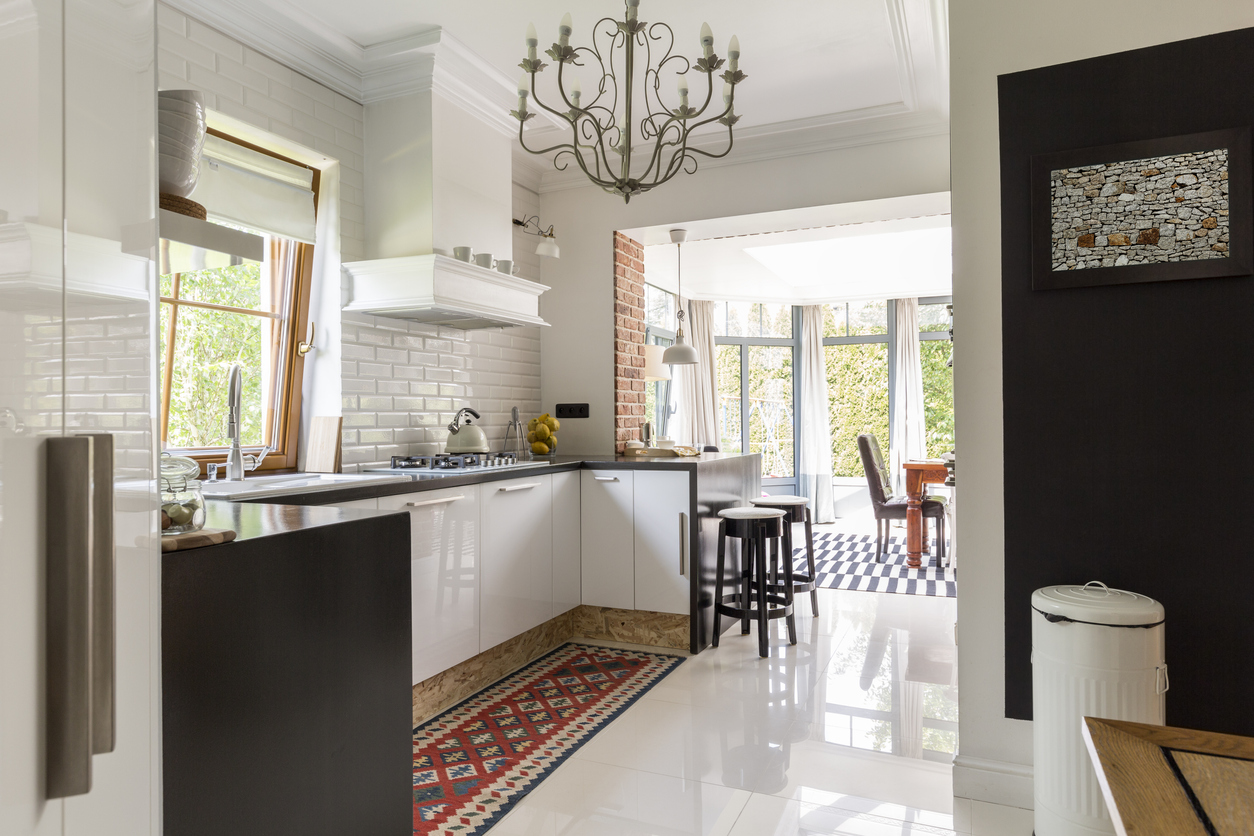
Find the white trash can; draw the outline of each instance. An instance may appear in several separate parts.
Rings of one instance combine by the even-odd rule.
[[[1087,716],[1161,725],[1165,723],[1165,694],[1168,684],[1164,652],[1164,607],[1152,598],[1092,582],[1084,586],[1054,586],[1036,590],[1032,596],[1035,836],[1113,836],[1115,832],[1082,737],[1082,717]]]

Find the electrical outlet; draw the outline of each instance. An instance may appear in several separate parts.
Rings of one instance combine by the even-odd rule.
[[[558,419],[571,418],[589,418],[589,405],[585,403],[580,404],[556,404],[556,416]]]

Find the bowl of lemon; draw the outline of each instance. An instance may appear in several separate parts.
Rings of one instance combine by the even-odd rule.
[[[550,457],[556,455],[557,443],[557,434],[560,428],[560,422],[548,412],[538,417],[531,419],[528,423],[527,439],[532,455],[538,457]]]

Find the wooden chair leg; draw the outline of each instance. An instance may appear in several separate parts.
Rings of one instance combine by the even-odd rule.
[[[883,544],[883,538],[881,532],[881,525],[882,521],[878,518],[876,520],[877,533],[876,548],[876,559],[877,563],[882,562]]]

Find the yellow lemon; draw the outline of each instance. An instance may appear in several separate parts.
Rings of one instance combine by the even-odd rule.
[[[530,443],[534,443],[538,440],[535,432],[533,430],[527,434],[527,441]]]
[[[560,425],[559,420],[551,416],[544,421],[551,431],[555,433],[560,429]]]
[[[534,431],[536,427],[539,422],[539,418],[534,418],[529,421],[527,426],[529,431]]]
[[[536,440],[543,442],[551,435],[551,430],[547,424],[542,423],[537,425],[535,432]]]
[[[532,453],[539,455],[545,455],[549,453],[549,448],[544,442],[537,441],[531,445]]]
[[[557,446],[556,434],[550,434],[550,436],[546,439],[545,443],[549,446],[551,452],[555,451]]]

